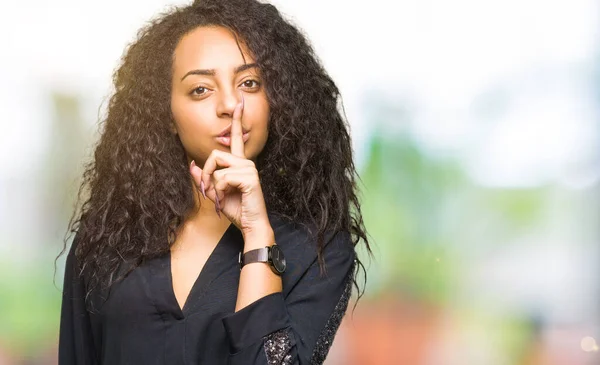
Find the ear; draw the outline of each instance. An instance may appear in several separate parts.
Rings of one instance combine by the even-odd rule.
[[[178,133],[176,126],[176,123],[174,119],[172,117],[169,124],[169,129],[172,134],[177,135]]]

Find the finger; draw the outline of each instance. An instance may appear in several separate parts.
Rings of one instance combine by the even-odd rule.
[[[245,158],[242,123],[241,121],[243,112],[244,102],[242,93],[241,98],[241,102],[236,107],[233,114],[231,131],[230,135],[231,147],[231,154],[240,157]]]
[[[215,211],[219,218],[221,218],[221,205],[226,195],[232,188],[226,183],[226,180],[217,180],[207,192],[208,197],[214,202]],[[213,177],[214,179],[214,174]]]
[[[220,205],[220,201],[217,195],[216,194],[215,205],[215,210],[219,218],[221,218],[220,212],[221,208]]]
[[[219,198],[217,191],[214,188],[215,184],[214,183],[212,188],[206,190],[206,196],[214,203],[214,207],[215,211],[219,217],[220,219],[221,217],[220,213],[221,211],[221,204],[222,198]]]
[[[239,167],[250,166],[254,166],[254,163],[250,160],[236,156],[226,152],[215,149],[211,153],[207,159],[202,169],[202,177],[201,179],[204,183],[205,190],[211,186],[210,176],[216,171],[218,167],[231,167],[235,166]]]
[[[194,160],[193,159],[190,165],[190,172],[197,187],[200,191],[206,200],[206,196],[204,183],[202,180],[202,169],[196,165]]]
[[[201,179],[204,185],[207,190],[211,187],[211,178],[212,174],[216,171],[218,167],[228,167],[232,165],[232,162],[230,156],[232,155],[225,153],[221,153],[222,151],[217,150],[213,150],[209,156],[206,160],[204,165],[202,169],[202,175]]]
[[[255,181],[258,181],[257,173],[255,168],[248,166],[244,167],[235,167],[227,168],[215,171],[212,175],[212,187],[223,193],[218,195],[219,199],[223,199],[224,197],[229,191],[237,189],[243,192],[242,188],[253,185]]]
[[[251,171],[238,170],[234,171],[230,171],[223,174],[218,178],[215,179],[212,190],[215,194],[215,198],[221,201],[224,199],[228,192],[232,190],[238,190],[242,192],[252,184],[251,180],[253,176]]]

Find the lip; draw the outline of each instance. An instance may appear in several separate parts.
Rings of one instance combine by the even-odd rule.
[[[218,142],[223,145],[229,147],[231,144],[231,137],[229,136],[218,136],[219,137],[216,137],[217,142]],[[243,139],[244,144],[245,143],[248,141],[249,137],[249,132],[245,132],[242,137]]]
[[[222,137],[227,134],[230,134],[232,125],[230,124],[218,134],[218,137]],[[244,135],[250,131],[243,128],[242,129]]]

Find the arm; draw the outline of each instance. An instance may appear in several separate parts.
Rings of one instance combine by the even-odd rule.
[[[75,251],[77,234],[67,256],[65,268],[60,324],[60,328],[58,352],[58,365],[82,365],[95,364],[95,356],[91,326],[88,312],[85,305],[85,286],[77,268],[75,255]]]
[[[355,255],[348,233],[338,233],[326,246],[323,252],[327,271],[327,276],[319,276],[319,266],[316,258],[304,272],[299,274],[300,278],[289,293],[275,292],[267,295],[251,303],[234,313],[222,318],[230,344],[229,365],[268,364],[294,365],[322,364],[328,352],[347,307],[351,291]]]
[[[282,280],[280,276],[276,274],[265,264],[251,264],[243,267],[240,273],[240,282],[238,288],[238,292],[235,311],[237,312],[257,300],[267,295],[282,291]],[[268,246],[272,246],[275,241],[275,236],[273,230],[270,225],[265,224],[265,228],[244,236],[244,245],[243,254],[251,250]]]

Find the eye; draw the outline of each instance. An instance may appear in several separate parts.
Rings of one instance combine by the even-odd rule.
[[[193,96],[201,96],[205,94],[207,90],[207,88],[203,87],[198,87],[194,89],[189,93]]]
[[[248,88],[255,88],[261,85],[260,84],[258,81],[251,79],[247,79],[249,80],[245,80],[241,85]]]

